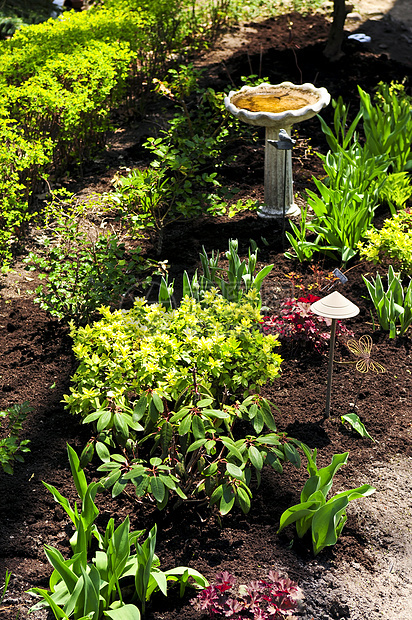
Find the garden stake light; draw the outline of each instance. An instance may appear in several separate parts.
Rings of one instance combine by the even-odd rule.
[[[337,291],[335,291],[327,296],[315,302],[310,306],[310,310],[314,313],[323,317],[332,319],[328,368],[326,401],[325,414],[325,418],[330,418],[330,409],[331,391],[333,368],[333,363],[336,329],[336,321],[356,316],[359,312],[359,308]]]

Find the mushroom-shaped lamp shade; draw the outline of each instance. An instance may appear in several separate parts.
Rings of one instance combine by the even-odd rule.
[[[310,306],[310,310],[314,313],[321,316],[332,319],[344,319],[353,317],[359,314],[359,308],[336,290],[327,296],[315,302]]]

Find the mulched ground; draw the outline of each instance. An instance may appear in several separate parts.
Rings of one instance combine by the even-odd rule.
[[[0,473],[0,575],[12,570],[10,593],[0,609],[4,620],[26,619],[31,598],[23,591],[32,586],[46,587],[50,569],[43,552],[43,544],[51,544],[67,554],[70,529],[67,519],[40,481],[48,481],[73,502],[76,498],[68,465],[66,442],[80,452],[88,438],[87,430],[63,409],[61,402],[75,368],[68,329],[42,311],[27,296],[0,296],[0,409],[28,400],[34,408],[25,423],[23,437],[31,440],[31,450],[23,464],[17,464],[13,477]],[[360,315],[346,322],[357,338],[369,333],[374,341],[373,357],[387,369],[384,375],[359,375],[352,365],[334,365],[332,418],[323,420],[326,386],[327,356],[299,349],[283,349],[282,376],[262,391],[278,408],[275,415],[278,428],[318,449],[321,465],[329,463],[333,454],[350,451],[349,463],[335,477],[337,491],[362,484],[364,471],[377,460],[387,462],[397,454],[411,456],[411,336],[391,340],[374,325],[362,275],[376,274],[376,266],[354,260],[348,267],[346,285],[335,283],[335,288],[360,307]],[[306,544],[289,545],[293,531],[277,536],[276,531],[281,513],[297,500],[308,472],[287,465],[283,474],[266,471],[260,488],[255,492],[251,512],[246,516],[235,510],[222,520],[193,509],[159,512],[124,495],[115,501],[106,496],[98,496],[101,526],[113,515],[118,522],[129,513],[133,529],[149,528],[156,522],[159,528],[157,552],[164,568],[188,563],[211,579],[218,570],[229,570],[244,581],[265,575],[270,568],[285,570],[293,580],[303,578],[311,557]],[[259,36],[247,45],[248,54],[239,51],[223,65],[217,62],[208,67],[208,76],[216,90],[227,85],[228,74],[235,83],[256,66],[275,83],[285,80],[313,82],[328,89],[333,98],[341,95],[357,112],[357,83],[370,92],[379,81],[401,80],[410,74],[410,68],[358,47],[347,48],[344,58],[332,66],[321,55],[328,25],[321,16],[304,19],[297,14],[288,19],[293,22],[293,40],[289,38],[287,18],[272,19],[259,26]],[[232,219],[206,217],[193,222],[176,223],[167,233],[162,258],[170,260],[171,274],[179,280],[184,269],[195,270],[201,248],[226,250],[230,237],[239,239],[241,254],[246,255],[250,238],[262,246],[259,256],[261,264],[274,263],[274,268],[263,288],[264,302],[274,308],[282,295],[292,292],[292,282],[315,294],[328,283],[326,277],[336,265],[326,261],[315,263],[316,270],[283,258],[280,226],[261,221],[255,214],[244,214]],[[357,519],[350,515],[338,545],[325,550],[315,562],[320,571],[352,560],[371,570],[375,559],[366,551],[365,531]],[[239,150],[237,161],[225,170],[228,182],[237,184],[243,196],[263,198],[263,132],[259,144]],[[305,145],[324,150],[326,146],[316,118],[299,125],[299,144],[294,151],[295,192],[310,186],[311,175],[320,173],[319,159]],[[186,597],[182,602],[174,594],[166,600],[155,596],[147,614],[148,619],[191,620],[199,618]],[[90,168],[77,187],[107,190],[120,151],[109,150],[99,167]],[[340,418],[357,400],[357,411],[376,444],[341,426]],[[318,618],[351,618],[350,611],[342,607],[324,609],[319,601]],[[140,137],[122,153],[125,163],[132,163],[137,153],[141,156]],[[343,344],[337,344],[337,359],[349,359]],[[333,112],[331,106],[322,114],[329,122]],[[267,240],[268,246],[261,244],[261,236]],[[94,465],[88,475],[94,476]]]

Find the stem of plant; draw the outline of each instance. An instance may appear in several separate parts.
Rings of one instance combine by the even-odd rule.
[[[332,383],[333,367],[334,351],[336,335],[336,319],[332,319],[331,333],[330,338],[330,347],[328,368],[327,385],[326,401],[325,414],[325,418],[330,418],[330,411],[331,391]]]

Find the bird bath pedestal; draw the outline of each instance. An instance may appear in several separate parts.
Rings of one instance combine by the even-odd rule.
[[[295,85],[289,82],[284,82],[277,85],[264,84],[254,87],[244,86],[238,91],[231,91],[224,101],[226,109],[235,117],[249,124],[266,127],[265,149],[264,206],[260,209],[259,214],[262,218],[275,219],[282,218],[284,214],[289,215],[297,215],[301,212],[293,200],[292,160],[291,149],[273,147],[279,142],[279,130],[284,130],[290,137],[293,124],[312,118],[317,113],[330,102],[330,96],[325,88],[316,88],[311,84]]]

